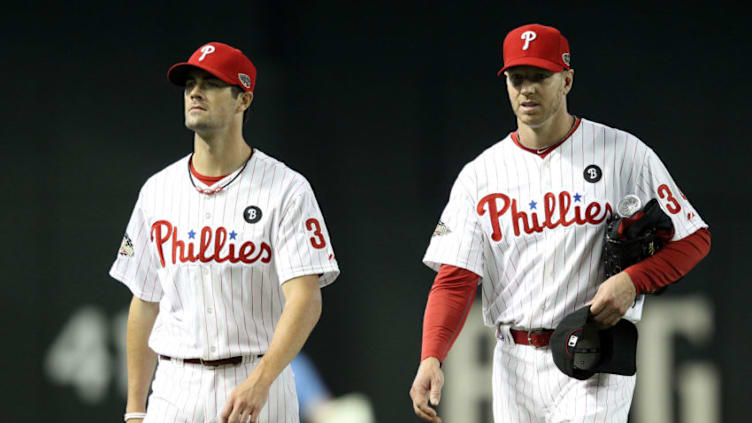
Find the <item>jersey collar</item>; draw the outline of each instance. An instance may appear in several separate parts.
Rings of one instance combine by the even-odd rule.
[[[230,174],[220,177],[219,180],[228,180],[219,186],[215,186],[218,181],[214,181],[213,187],[210,186],[200,178],[193,175],[194,170],[192,164],[193,153],[189,156],[188,163],[188,173],[189,179],[192,185],[199,193],[207,195],[215,194],[223,190],[241,175],[255,154],[255,149],[252,148],[249,156],[240,168]]]
[[[519,135],[518,131],[514,131],[511,135],[512,139],[517,146],[526,151],[534,154],[538,156],[542,159],[546,157],[549,153],[555,149],[571,137],[572,134],[576,131],[580,124],[581,119],[575,116],[575,121],[572,127],[565,137],[556,143],[544,148],[540,149],[532,149],[522,145],[519,139]]]

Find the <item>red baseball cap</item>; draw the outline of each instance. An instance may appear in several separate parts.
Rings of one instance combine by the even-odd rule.
[[[210,42],[197,49],[187,61],[175,64],[168,70],[167,77],[170,82],[180,86],[184,86],[188,71],[193,68],[203,69],[226,83],[239,86],[245,91],[252,92],[255,86],[256,78],[256,69],[252,62],[240,50],[219,42]]]
[[[497,74],[499,76],[510,67],[526,65],[542,68],[554,72],[559,72],[570,68],[570,53],[568,40],[555,28],[537,24],[529,24],[514,29],[508,33],[503,43],[503,58],[504,64]]]

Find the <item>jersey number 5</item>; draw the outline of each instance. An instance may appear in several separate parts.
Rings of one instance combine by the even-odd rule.
[[[657,191],[661,199],[666,199],[669,203],[665,205],[669,212],[673,214],[677,214],[681,209],[680,205],[676,199],[672,194],[669,188],[665,183],[659,186]]]
[[[318,220],[314,218],[309,218],[306,222],[306,227],[309,231],[313,231],[314,237],[311,237],[310,240],[312,246],[317,249],[321,249],[325,247],[326,243],[321,230],[320,224]]]

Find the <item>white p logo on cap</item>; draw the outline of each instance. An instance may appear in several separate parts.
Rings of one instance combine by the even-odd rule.
[[[215,47],[212,45],[207,45],[203,47],[199,50],[203,53],[202,54],[199,58],[198,61],[202,61],[205,59],[206,55],[213,53],[215,51]]]
[[[521,50],[527,50],[529,47],[530,42],[536,39],[537,38],[537,34],[533,31],[528,30],[528,31],[523,32],[521,35],[521,39],[526,41],[525,42]]]

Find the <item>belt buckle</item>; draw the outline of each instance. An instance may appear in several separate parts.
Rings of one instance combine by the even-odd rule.
[[[543,329],[538,328],[540,329],[531,329],[527,331],[527,336],[528,344],[532,346],[537,349],[544,348],[545,348],[545,345],[537,345],[533,342],[532,337],[533,334],[538,334],[547,332]]]

